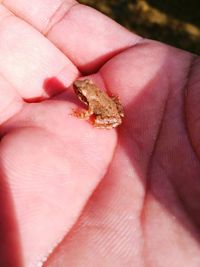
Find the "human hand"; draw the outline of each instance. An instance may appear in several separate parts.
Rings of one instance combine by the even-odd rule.
[[[199,159],[200,155],[198,134],[199,130],[199,90],[200,82],[198,76],[200,69],[199,58],[186,52],[134,35],[106,17],[90,8],[69,0],[62,4],[60,0],[48,1],[4,0],[1,5],[0,36],[0,85],[1,91],[0,103],[1,138],[1,210],[1,266],[39,266],[39,262],[48,257],[44,266],[116,266],[153,266],[157,267],[174,266],[199,266],[200,262],[199,250],[200,170]],[[71,112],[78,102],[73,96],[71,85],[75,79],[86,75],[111,94],[119,96],[125,110],[125,117],[122,125],[116,130],[101,130],[93,128],[89,123],[71,116]]]

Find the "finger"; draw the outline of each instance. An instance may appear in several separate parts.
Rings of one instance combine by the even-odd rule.
[[[3,3],[11,9],[15,13],[33,25],[46,35],[60,50],[64,52],[81,71],[86,72],[93,72],[109,59],[119,52],[135,44],[141,40],[140,37],[131,33],[121,26],[102,14],[89,7],[77,4],[73,1],[60,1],[56,0],[52,1],[44,0],[46,1],[37,0],[37,12],[30,14],[29,10],[33,8],[34,10],[36,5],[35,1],[17,0],[5,0]],[[43,12],[44,6],[46,6],[47,11]],[[44,23],[44,17],[45,16],[46,20]]]
[[[52,19],[52,14],[57,14],[58,9],[59,10],[64,13],[59,13],[61,17],[72,6],[78,3],[74,0],[43,0],[45,1],[39,0],[30,1],[22,0],[15,0],[17,1],[9,0],[2,0],[1,3],[11,11],[19,17],[20,17],[32,25],[41,32],[48,27],[49,23]],[[61,5],[63,7],[60,9]]]
[[[0,77],[0,124],[4,123],[7,120],[20,111],[23,106],[23,102],[21,98],[12,85],[1,76]]]
[[[24,21],[15,16],[2,5],[0,5],[0,40],[1,38],[0,47],[0,72],[13,86],[23,98],[28,99],[37,98],[54,93],[65,86],[69,86],[78,74],[78,71],[71,61],[41,34]],[[54,85],[50,84],[53,77],[60,82]],[[50,88],[54,86],[58,88]]]

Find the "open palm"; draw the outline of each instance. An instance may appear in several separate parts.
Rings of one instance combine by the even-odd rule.
[[[1,125],[0,164],[1,177],[0,206],[1,223],[0,260],[1,266],[29,267],[38,266],[105,267],[110,266],[159,267],[200,266],[200,241],[199,237],[200,215],[200,153],[199,138],[200,60],[192,54],[134,35],[93,9],[78,4],[74,1],[48,0],[27,1],[23,0],[4,0],[0,6],[0,118]],[[124,107],[125,117],[121,126],[115,130],[103,130],[94,128],[90,124],[71,115],[73,110],[79,103],[73,93],[71,85],[76,78],[86,76],[113,95],[118,95]]]

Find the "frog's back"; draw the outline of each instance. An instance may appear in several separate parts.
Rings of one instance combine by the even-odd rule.
[[[93,100],[91,104],[92,104],[93,108],[94,114],[98,115],[102,115],[102,117],[109,117],[118,116],[118,111],[117,106],[114,100],[105,93],[106,92],[101,91],[96,93],[98,94],[98,95],[96,99]]]

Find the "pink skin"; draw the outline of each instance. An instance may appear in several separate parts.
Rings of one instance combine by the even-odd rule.
[[[199,237],[200,215],[200,147],[199,142],[200,124],[199,120],[200,108],[200,59],[189,53],[153,41],[145,40],[129,32],[111,20],[91,8],[78,4],[74,1],[67,1],[62,5],[60,0],[3,0],[0,6],[0,118],[1,125],[0,162],[0,216],[1,220],[0,233],[0,257],[2,266],[25,267],[39,266],[39,262],[47,258],[44,266],[75,267],[89,266],[120,267],[180,267],[184,266],[195,267],[200,266],[200,241]],[[101,130],[93,128],[89,123],[71,116],[72,111],[80,103],[73,98],[71,84],[78,77],[82,77],[86,74],[112,95],[119,95],[125,110],[125,117],[122,125],[116,130]],[[46,96],[46,101],[31,103]]]

